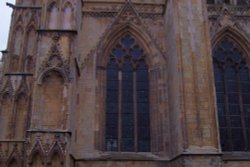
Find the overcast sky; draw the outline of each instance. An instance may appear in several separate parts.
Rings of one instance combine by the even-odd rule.
[[[15,0],[0,0],[0,21],[1,19],[0,26],[0,51],[5,50],[7,47],[7,43],[9,31],[10,21],[12,9],[10,7],[6,6],[6,2],[8,2],[14,4],[15,2]],[[1,57],[1,52],[0,55]]]

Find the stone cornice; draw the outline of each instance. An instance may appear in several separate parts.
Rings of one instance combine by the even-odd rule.
[[[83,1],[84,6],[83,4],[82,12],[86,14],[85,15],[89,16],[104,17],[114,17],[119,12],[121,8],[124,4],[124,1],[110,1],[110,2],[99,0],[92,1],[88,0],[90,1]],[[141,15],[145,17],[149,17],[151,15],[163,15],[165,11],[166,5],[166,1],[161,0],[156,2],[155,1],[153,2],[149,0],[147,1],[140,2],[138,1],[132,2],[134,7],[140,16]]]
[[[137,4],[148,4],[152,5],[159,4],[165,4],[166,2],[166,0],[142,0],[144,1],[140,0],[130,0],[132,3]],[[108,3],[106,4],[115,3],[123,3],[126,1],[124,0],[82,0],[83,3]]]
[[[40,10],[43,8],[40,6],[29,6],[19,5],[15,5],[10,3],[6,3],[6,5],[14,9],[33,9]]]

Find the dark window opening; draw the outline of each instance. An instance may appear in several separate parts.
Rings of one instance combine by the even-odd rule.
[[[149,97],[149,88],[148,67],[145,61],[143,49],[136,43],[136,40],[129,35],[125,35],[115,46],[112,50],[109,59],[110,59],[107,68],[106,103],[106,150],[109,151],[136,152],[150,152],[150,132]]]
[[[215,2],[215,0],[207,0],[207,4],[214,4]]]
[[[217,101],[217,107],[219,123],[220,133],[220,139],[223,152],[224,151],[250,151],[249,147],[250,143],[250,138],[249,134],[250,128],[249,118],[250,114],[250,83],[249,70],[243,53],[236,43],[228,38],[226,38],[214,49],[213,54],[214,70],[215,82]]]

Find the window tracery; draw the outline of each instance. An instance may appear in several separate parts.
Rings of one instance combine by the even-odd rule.
[[[229,38],[224,38],[220,44],[215,48],[213,53],[214,69],[215,82],[217,101],[217,105],[219,124],[221,142],[221,146],[223,151],[250,151],[250,143],[250,83],[249,68],[243,52],[237,44]]]
[[[106,105],[106,149],[107,151],[144,152],[150,151],[150,136],[149,113],[149,91],[148,68],[143,50],[131,35],[127,34],[120,40],[112,50],[109,57],[109,62],[107,66]]]

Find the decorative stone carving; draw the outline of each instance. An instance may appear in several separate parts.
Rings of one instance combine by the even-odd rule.
[[[29,89],[28,85],[25,78],[22,78],[21,82],[18,89],[17,89],[15,94],[15,98],[18,98],[19,95],[23,93],[26,94],[28,93]]]
[[[33,162],[33,158],[36,154],[40,154],[39,155],[43,161],[44,164],[51,164],[52,160],[54,154],[58,154],[60,158],[61,162],[59,163],[63,164],[65,160],[65,155],[66,153],[65,148],[67,143],[64,141],[66,141],[64,137],[63,137],[59,134],[54,134],[54,138],[50,138],[48,139],[40,137],[40,135],[36,136],[34,143],[35,143],[30,149],[27,154],[28,154],[29,160],[29,164],[32,164]],[[31,144],[29,143],[27,146],[28,146]]]
[[[14,89],[12,84],[11,79],[9,76],[6,80],[4,85],[1,91],[1,95],[3,95],[7,92],[11,95],[15,94],[14,93]]]
[[[234,7],[225,5],[218,9],[218,7],[217,6],[213,8],[213,12],[209,12],[210,26],[210,33],[212,37],[214,36],[223,29],[227,27],[229,27],[232,29],[234,29],[240,32],[244,32],[243,28],[242,27],[239,22],[239,18],[237,17],[241,17],[244,15],[239,15],[239,12],[235,12],[236,9],[240,11],[239,9],[244,9],[243,12],[244,13],[245,8],[239,7],[236,8],[234,5]],[[246,15],[243,16],[245,17],[249,17],[250,19],[250,13]],[[212,10],[210,9],[212,8],[208,7],[208,11]],[[216,15],[215,13],[216,10]]]
[[[46,75],[45,73],[52,70],[58,71],[63,77],[67,82],[68,80],[69,82],[70,78],[69,61],[63,58],[62,52],[61,51],[59,42],[60,38],[59,34],[55,34],[52,39],[52,44],[46,58],[44,60],[39,70],[40,72],[39,83],[41,83],[43,76],[47,76]]]
[[[93,56],[94,54],[101,55],[104,49],[105,44],[109,41],[110,36],[116,31],[120,29],[136,29],[136,31],[141,31],[140,33],[144,34],[142,35],[144,36],[148,36],[151,44],[156,48],[159,53],[159,54],[164,55],[162,50],[158,47],[160,46],[153,37],[150,32],[141,19],[139,14],[136,10],[134,6],[134,4],[129,1],[127,1],[122,7],[119,13],[116,17],[114,21],[108,26],[106,30],[101,37],[97,46],[91,51],[90,52],[81,63],[81,67],[84,67],[85,61],[89,61],[90,60],[89,56]]]
[[[118,15],[120,10],[122,8],[123,4],[122,4],[115,2],[108,4],[103,3],[99,4],[88,2],[84,4],[83,8],[84,16],[97,17],[114,17]],[[136,3],[133,5],[136,11],[138,11],[138,14],[142,16],[144,18],[153,18],[154,15],[163,15],[165,6],[166,6],[166,2],[159,3],[148,5],[147,3],[143,2],[138,2],[140,3]],[[131,3],[133,2],[127,1],[125,3]]]
[[[219,21],[219,25],[222,27],[229,26],[234,27],[236,24],[234,18],[231,16],[229,11],[228,8],[225,7],[222,11],[222,13],[218,19]]]
[[[208,15],[211,19],[211,17],[216,17],[222,14],[221,13],[221,12],[225,7],[226,6],[227,10],[231,13],[231,15],[235,16],[239,17],[237,16],[244,17],[249,17],[250,15],[250,10],[249,6],[231,6],[224,5],[224,6],[222,5],[208,5],[207,9],[208,11]]]
[[[7,162],[8,167],[12,162],[14,159],[18,164],[19,162],[19,166],[21,166],[22,162],[22,156],[23,158],[22,153],[20,153],[17,147],[17,144],[14,144],[14,147],[11,154],[9,156]]]

